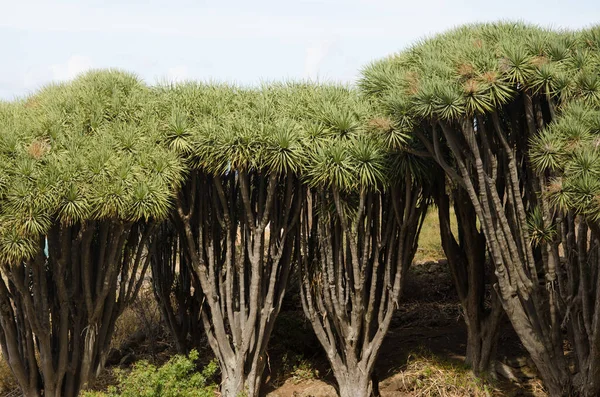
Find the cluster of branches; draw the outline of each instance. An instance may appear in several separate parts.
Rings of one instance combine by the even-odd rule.
[[[356,194],[343,194],[335,185],[326,190],[311,190],[302,215],[302,231],[299,237],[298,261],[301,274],[301,296],[303,308],[325,350],[338,383],[340,396],[379,395],[377,377],[371,377],[380,347],[387,332],[395,309],[398,305],[405,276],[415,254],[419,234],[428,206],[427,197],[420,186],[416,185],[411,176],[407,174],[403,181],[385,191],[363,190]]]
[[[186,253],[202,288],[207,308],[200,313],[210,345],[220,362],[223,379],[221,394],[234,397],[243,391],[252,396],[258,395],[261,378],[266,362],[266,347],[285,293],[289,276],[302,196],[302,189],[293,175],[266,174],[256,171],[242,171],[222,176],[195,174],[178,199],[176,221]]]
[[[53,396],[76,396],[102,369],[108,353],[116,320],[126,306],[132,302],[140,288],[148,265],[148,256],[143,253],[153,226],[141,223],[99,222],[92,221],[73,225],[54,225],[48,235],[47,246],[48,254],[44,254],[45,239],[40,239],[37,253],[34,257],[11,266],[5,264],[2,269],[3,277],[0,281],[1,326],[0,343],[3,353],[25,395],[32,396],[44,395]]]
[[[466,26],[432,39],[391,59],[374,64],[366,70],[361,85],[364,91],[378,100],[402,131],[411,133],[457,187],[453,195],[456,203],[466,196],[485,238],[490,259],[495,269],[495,289],[509,319],[537,367],[550,394],[554,396],[579,395],[592,396],[600,394],[598,345],[600,333],[599,275],[597,218],[594,201],[597,196],[596,182],[591,183],[596,167],[597,145],[589,145],[597,140],[598,124],[591,111],[599,105],[600,37],[596,28],[574,33],[548,31],[519,24],[501,24]],[[469,288],[476,287],[484,268],[472,269],[469,265]],[[472,308],[462,297],[471,339]],[[443,243],[449,259],[453,258],[456,245],[452,240]],[[570,367],[564,341],[569,340],[575,359]],[[440,221],[448,205],[440,200]],[[495,324],[493,306],[488,317]],[[485,360],[478,367],[486,370]]]

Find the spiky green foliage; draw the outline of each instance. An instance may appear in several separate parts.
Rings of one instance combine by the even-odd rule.
[[[300,140],[301,136],[297,125],[279,109],[277,103],[279,94],[278,90],[243,89],[224,85],[208,85],[191,83],[169,87],[160,87],[155,91],[160,100],[162,114],[168,116],[170,121],[161,126],[165,143],[187,160],[192,169],[200,169],[216,174],[221,174],[243,170],[267,168],[279,173],[295,172],[303,166],[305,159],[302,153]]]
[[[2,166],[0,181],[0,261],[13,262],[32,253],[30,240],[46,233],[54,220],[67,224],[95,219],[118,219],[126,221],[166,217],[170,208],[174,189],[181,182],[183,168],[175,154],[159,145],[161,134],[149,90],[136,76],[118,71],[100,71],[89,73],[70,83],[49,86],[21,102],[3,106],[0,110],[0,162]]]
[[[326,186],[335,185],[342,190],[359,190],[363,188],[381,188],[389,183],[389,170],[395,164],[390,157],[390,148],[404,146],[407,141],[405,136],[385,118],[378,116],[373,107],[354,91],[342,86],[317,86],[301,83],[276,84],[255,89],[242,88],[224,85],[188,84],[160,87],[154,91],[159,99],[163,119],[170,120],[160,126],[164,143],[182,156],[193,169],[206,171],[216,175],[245,170],[262,170],[283,174],[291,173],[299,176],[312,186]]]
[[[549,200],[556,207],[565,211],[573,210],[591,220],[597,222],[600,218],[600,108],[588,106],[583,102],[579,101],[566,106],[559,119],[538,135],[532,139],[532,149],[531,154],[532,162],[539,173],[549,175],[550,179],[546,187]]]
[[[364,92],[380,99],[390,114],[397,114],[397,107],[391,104],[403,103],[408,108],[402,113],[412,115],[415,119],[430,118],[445,120],[455,120],[466,114],[486,113],[507,103],[521,90],[526,89],[554,98],[566,99],[583,98],[598,103],[600,88],[598,76],[600,55],[597,50],[594,33],[598,29],[591,29],[575,33],[549,30],[521,23],[503,23],[466,25],[417,44],[405,51],[369,65],[364,71],[359,85]],[[407,133],[411,132],[414,121],[405,123]]]

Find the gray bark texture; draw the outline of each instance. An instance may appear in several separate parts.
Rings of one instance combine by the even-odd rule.
[[[222,372],[221,395],[234,397],[242,393],[249,397],[258,396],[266,361],[267,345],[287,287],[299,223],[299,217],[304,189],[295,177],[266,174],[256,171],[242,171],[217,177],[196,172],[177,200],[176,221],[186,258],[199,282],[202,293],[201,319],[210,345],[219,362]]]
[[[0,345],[21,389],[26,396],[50,396],[73,397],[90,384],[104,367],[116,321],[126,306],[134,300],[141,286],[148,264],[148,239],[154,228],[152,224],[131,224],[118,221],[103,220],[69,225],[58,223],[53,226],[47,238],[40,238],[38,254],[30,260],[2,267],[0,281]]]
[[[415,254],[418,237],[429,203],[427,197],[408,175],[402,182],[386,191],[363,191],[355,196],[342,193],[335,188],[310,192],[302,212],[302,230],[298,237],[299,242],[298,261],[301,267],[301,298],[304,311],[327,355],[337,382],[340,395],[365,397],[378,390],[378,386],[372,375],[378,353],[400,298],[405,275]]]

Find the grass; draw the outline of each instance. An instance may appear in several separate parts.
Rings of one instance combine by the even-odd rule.
[[[437,208],[431,207],[427,214],[419,236],[418,247],[414,259],[415,262],[419,263],[437,261],[446,257],[442,247],[440,235]],[[450,208],[451,227],[456,234],[456,225],[454,209]]]
[[[2,355],[0,353],[0,395],[6,395],[11,393],[17,390],[18,386],[14,377],[7,363]]]
[[[471,371],[466,365],[442,359],[426,351],[422,351],[410,355],[405,369],[398,374],[401,392],[409,393],[415,397],[486,397],[497,396],[499,391],[495,388],[493,384],[474,377]]]

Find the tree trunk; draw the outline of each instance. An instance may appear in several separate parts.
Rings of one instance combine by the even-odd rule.
[[[42,395],[42,394],[39,390],[35,389],[30,389],[28,390],[22,390],[23,394],[24,397],[41,397]],[[49,396],[51,395],[49,394],[45,394],[44,392],[44,397]]]
[[[239,373],[227,372],[227,370],[222,370],[222,378],[220,392],[222,397],[235,397],[244,396],[246,392],[245,382],[245,378],[243,373]]]
[[[152,272],[152,284],[155,299],[160,309],[162,318],[171,334],[172,338],[175,343],[178,354],[187,355],[199,342],[200,335],[203,331],[201,327],[201,306],[203,297],[200,285],[181,246],[181,241],[177,231],[170,221],[165,221],[159,227],[150,244],[150,265]]]
[[[259,397],[260,389],[262,382],[262,369],[257,368],[253,368],[246,374],[243,370],[239,371],[239,366],[232,366],[228,368],[222,368],[221,388],[220,392],[223,397]]]
[[[339,390],[339,397],[369,397],[371,394],[372,386],[370,377],[365,371],[361,371],[360,367],[357,366],[351,369],[347,368],[338,368],[337,371],[334,371]]]
[[[491,329],[485,331],[480,328],[478,323],[471,323],[467,316],[467,337],[466,364],[472,368],[474,374],[478,376],[484,375],[489,375],[495,378],[495,358],[498,336],[499,334],[497,325],[492,331]]]
[[[435,199],[437,205],[441,240],[453,280],[463,311],[464,320],[467,327],[467,339],[466,364],[470,366],[475,376],[486,375],[495,376],[495,356],[500,320],[503,314],[501,302],[492,290],[492,306],[488,311],[484,306],[484,301],[486,297],[486,281],[491,283],[486,276],[485,264],[486,260],[486,240],[483,233],[477,226],[477,220],[475,211],[465,191],[461,187],[454,188],[451,194],[454,202],[455,216],[459,236],[455,236],[451,226],[450,211],[450,197],[446,190],[446,177],[441,173],[437,180]]]
[[[600,395],[600,378],[597,373],[596,376],[588,376],[586,381],[583,382],[580,388],[581,390],[581,396],[586,397],[596,397]]]
[[[539,327],[539,325],[533,325],[530,321],[523,309],[520,299],[516,295],[513,299],[503,300],[503,306],[513,326],[523,345],[529,353],[548,392],[551,397],[571,396],[573,391],[570,374],[568,372],[565,358],[561,350],[557,349],[550,341],[534,331],[533,327]]]

